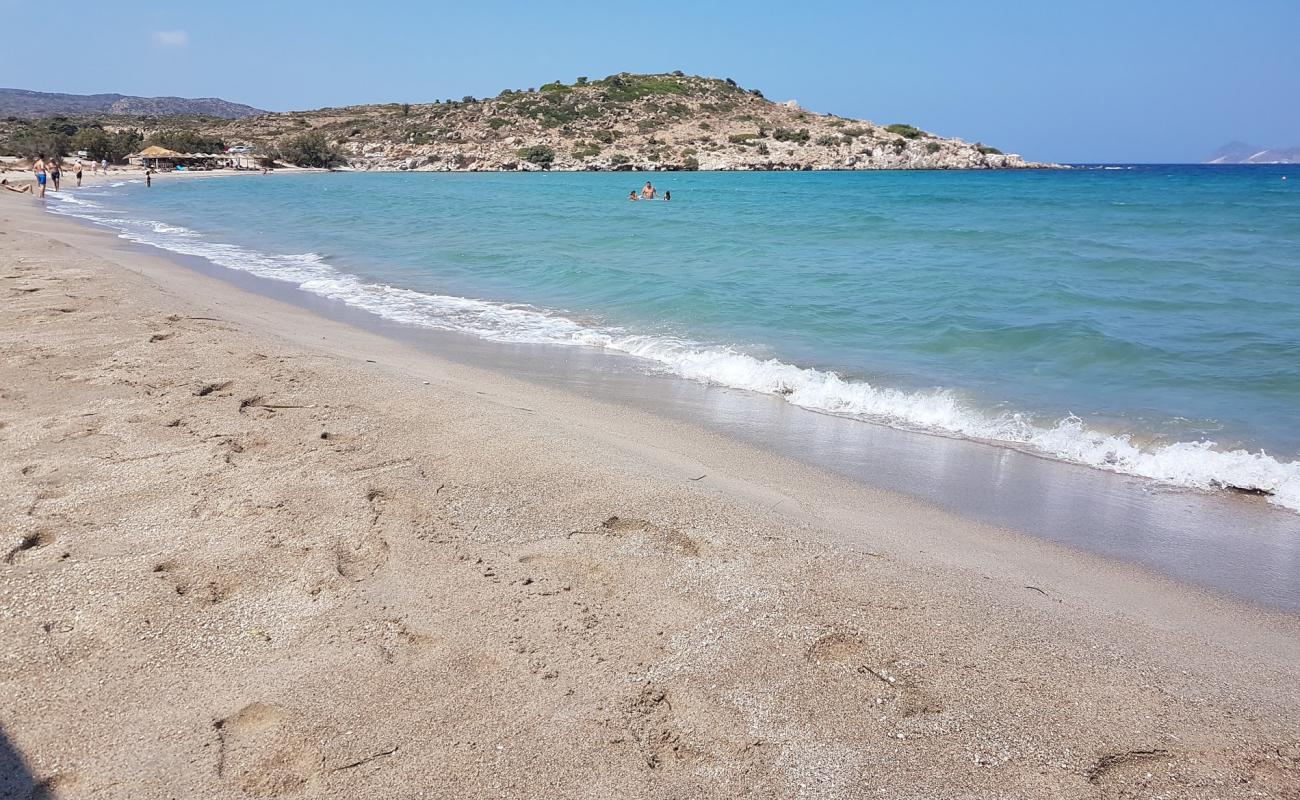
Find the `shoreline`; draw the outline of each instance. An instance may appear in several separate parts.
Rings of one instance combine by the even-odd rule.
[[[3,500],[22,537],[4,569],[1,728],[38,778],[66,797],[385,792],[600,795],[733,795],[759,787],[783,796],[862,796],[892,786],[894,795],[1104,796],[1136,787],[1173,796],[1236,796],[1246,788],[1284,791],[1300,773],[1296,736],[1300,619],[1203,592],[1114,561],[959,517],[903,495],[869,487],[679,420],[465,365],[204,276],[65,219],[3,204],[6,381],[0,405],[0,462],[17,484]]]
[[[516,375],[563,390],[593,392],[602,399],[710,429],[856,481],[928,502],[964,518],[1002,527],[1143,567],[1175,579],[1285,611],[1300,611],[1300,579],[1288,566],[1300,549],[1300,518],[1289,507],[1225,489],[1214,491],[1166,485],[1160,479],[1076,462],[1034,449],[1032,444],[916,430],[798,405],[772,393],[702,383],[676,374],[663,375],[644,369],[648,362],[615,346],[575,348],[529,343],[519,352],[508,341],[484,341],[470,334],[405,323],[292,285],[127,236],[136,252],[154,254],[214,278],[461,363]],[[118,229],[69,215],[76,223],[118,237]]]

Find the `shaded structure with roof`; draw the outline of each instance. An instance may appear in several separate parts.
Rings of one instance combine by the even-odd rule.
[[[162,171],[169,171],[175,169],[195,169],[204,170],[228,167],[241,168],[255,168],[258,157],[252,154],[204,153],[180,153],[154,144],[127,158],[129,163]]]

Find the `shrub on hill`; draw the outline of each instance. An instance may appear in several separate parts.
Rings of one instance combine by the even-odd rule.
[[[518,156],[528,162],[544,167],[549,167],[555,158],[555,151],[550,147],[543,145],[529,146],[531,147],[520,148],[517,152]]]
[[[689,89],[685,81],[673,76],[651,75],[641,75],[626,73],[620,73],[595,82],[594,85],[601,87],[604,91],[608,100],[616,102],[631,102],[648,96],[667,94],[687,94]]]
[[[906,139],[916,139],[930,136],[927,133],[909,124],[893,124],[886,127],[886,131],[903,137]]]
[[[989,155],[1003,155],[1002,151],[996,148],[977,143],[976,146],[977,150],[982,154]]]
[[[772,135],[775,140],[785,142],[794,142],[800,144],[804,144],[808,142],[810,138],[810,132],[805,128],[797,131],[783,128],[778,128],[774,130]]]
[[[275,157],[288,163],[303,167],[328,168],[346,165],[347,161],[342,151],[337,144],[329,141],[323,133],[311,132],[289,137],[279,143]]]

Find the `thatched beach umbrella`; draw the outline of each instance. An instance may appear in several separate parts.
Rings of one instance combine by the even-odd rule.
[[[157,162],[161,160],[170,160],[174,161],[186,157],[181,154],[163,147],[154,145],[145,148],[133,157],[139,157],[142,163],[147,167],[152,160],[154,166],[157,166]]]

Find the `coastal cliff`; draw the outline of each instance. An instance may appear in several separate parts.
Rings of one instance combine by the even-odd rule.
[[[544,170],[589,171],[642,170],[817,170],[918,169],[997,169],[1051,166],[1033,163],[982,144],[941,137],[905,124],[886,125],[805,111],[794,102],[776,103],[731,81],[676,73],[652,75],[621,73],[597,81],[551,82],[537,89],[507,90],[490,99],[465,98],[437,103],[371,105],[259,116],[212,126],[211,133],[267,147],[314,138],[318,147],[329,147],[331,164],[363,170],[480,171]],[[285,161],[287,148],[280,148],[280,160]]]

